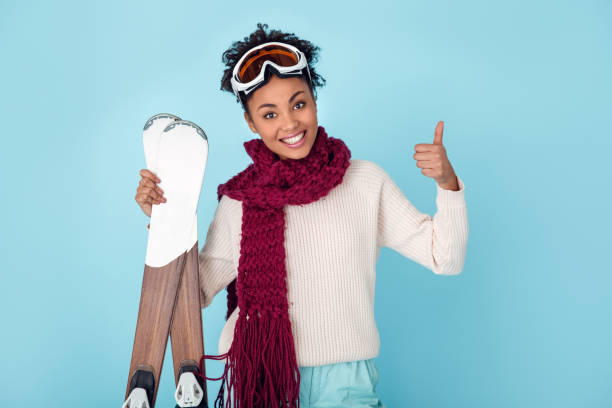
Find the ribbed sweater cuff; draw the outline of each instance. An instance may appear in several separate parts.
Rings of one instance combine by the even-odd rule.
[[[465,197],[464,190],[465,192],[465,187],[461,179],[457,176],[458,183],[459,187],[458,191],[449,190],[441,188],[436,182],[437,190],[436,203],[438,208],[453,208],[466,206]]]

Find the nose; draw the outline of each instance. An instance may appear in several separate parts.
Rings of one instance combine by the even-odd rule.
[[[287,115],[282,127],[284,132],[290,132],[298,128],[298,121],[291,115]]]

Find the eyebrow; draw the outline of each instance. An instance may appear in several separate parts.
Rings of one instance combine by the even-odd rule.
[[[257,109],[258,110],[264,107],[271,107],[273,108],[277,106],[275,104],[271,104],[267,103],[269,104],[264,104],[260,105]],[[293,94],[289,100],[289,103],[291,103],[295,97],[299,94],[305,92],[301,90]]]

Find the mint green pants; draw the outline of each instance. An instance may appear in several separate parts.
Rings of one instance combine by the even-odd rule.
[[[299,398],[300,408],[386,408],[375,392],[379,379],[379,374],[373,359],[355,361],[316,366],[299,366],[300,376],[300,383]],[[227,390],[224,386],[225,401],[227,401]]]
[[[300,408],[342,408],[346,407],[357,408],[386,408],[375,392],[379,379],[379,374],[373,359],[355,361],[308,367],[310,366],[299,367],[300,375],[300,391],[299,396]]]

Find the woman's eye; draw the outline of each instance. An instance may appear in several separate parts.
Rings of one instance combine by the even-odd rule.
[[[262,116],[266,119],[272,119],[274,116],[271,115],[277,115],[273,112],[269,112],[265,114]],[[301,109],[306,103],[302,101],[298,102],[294,105],[294,108]]]

